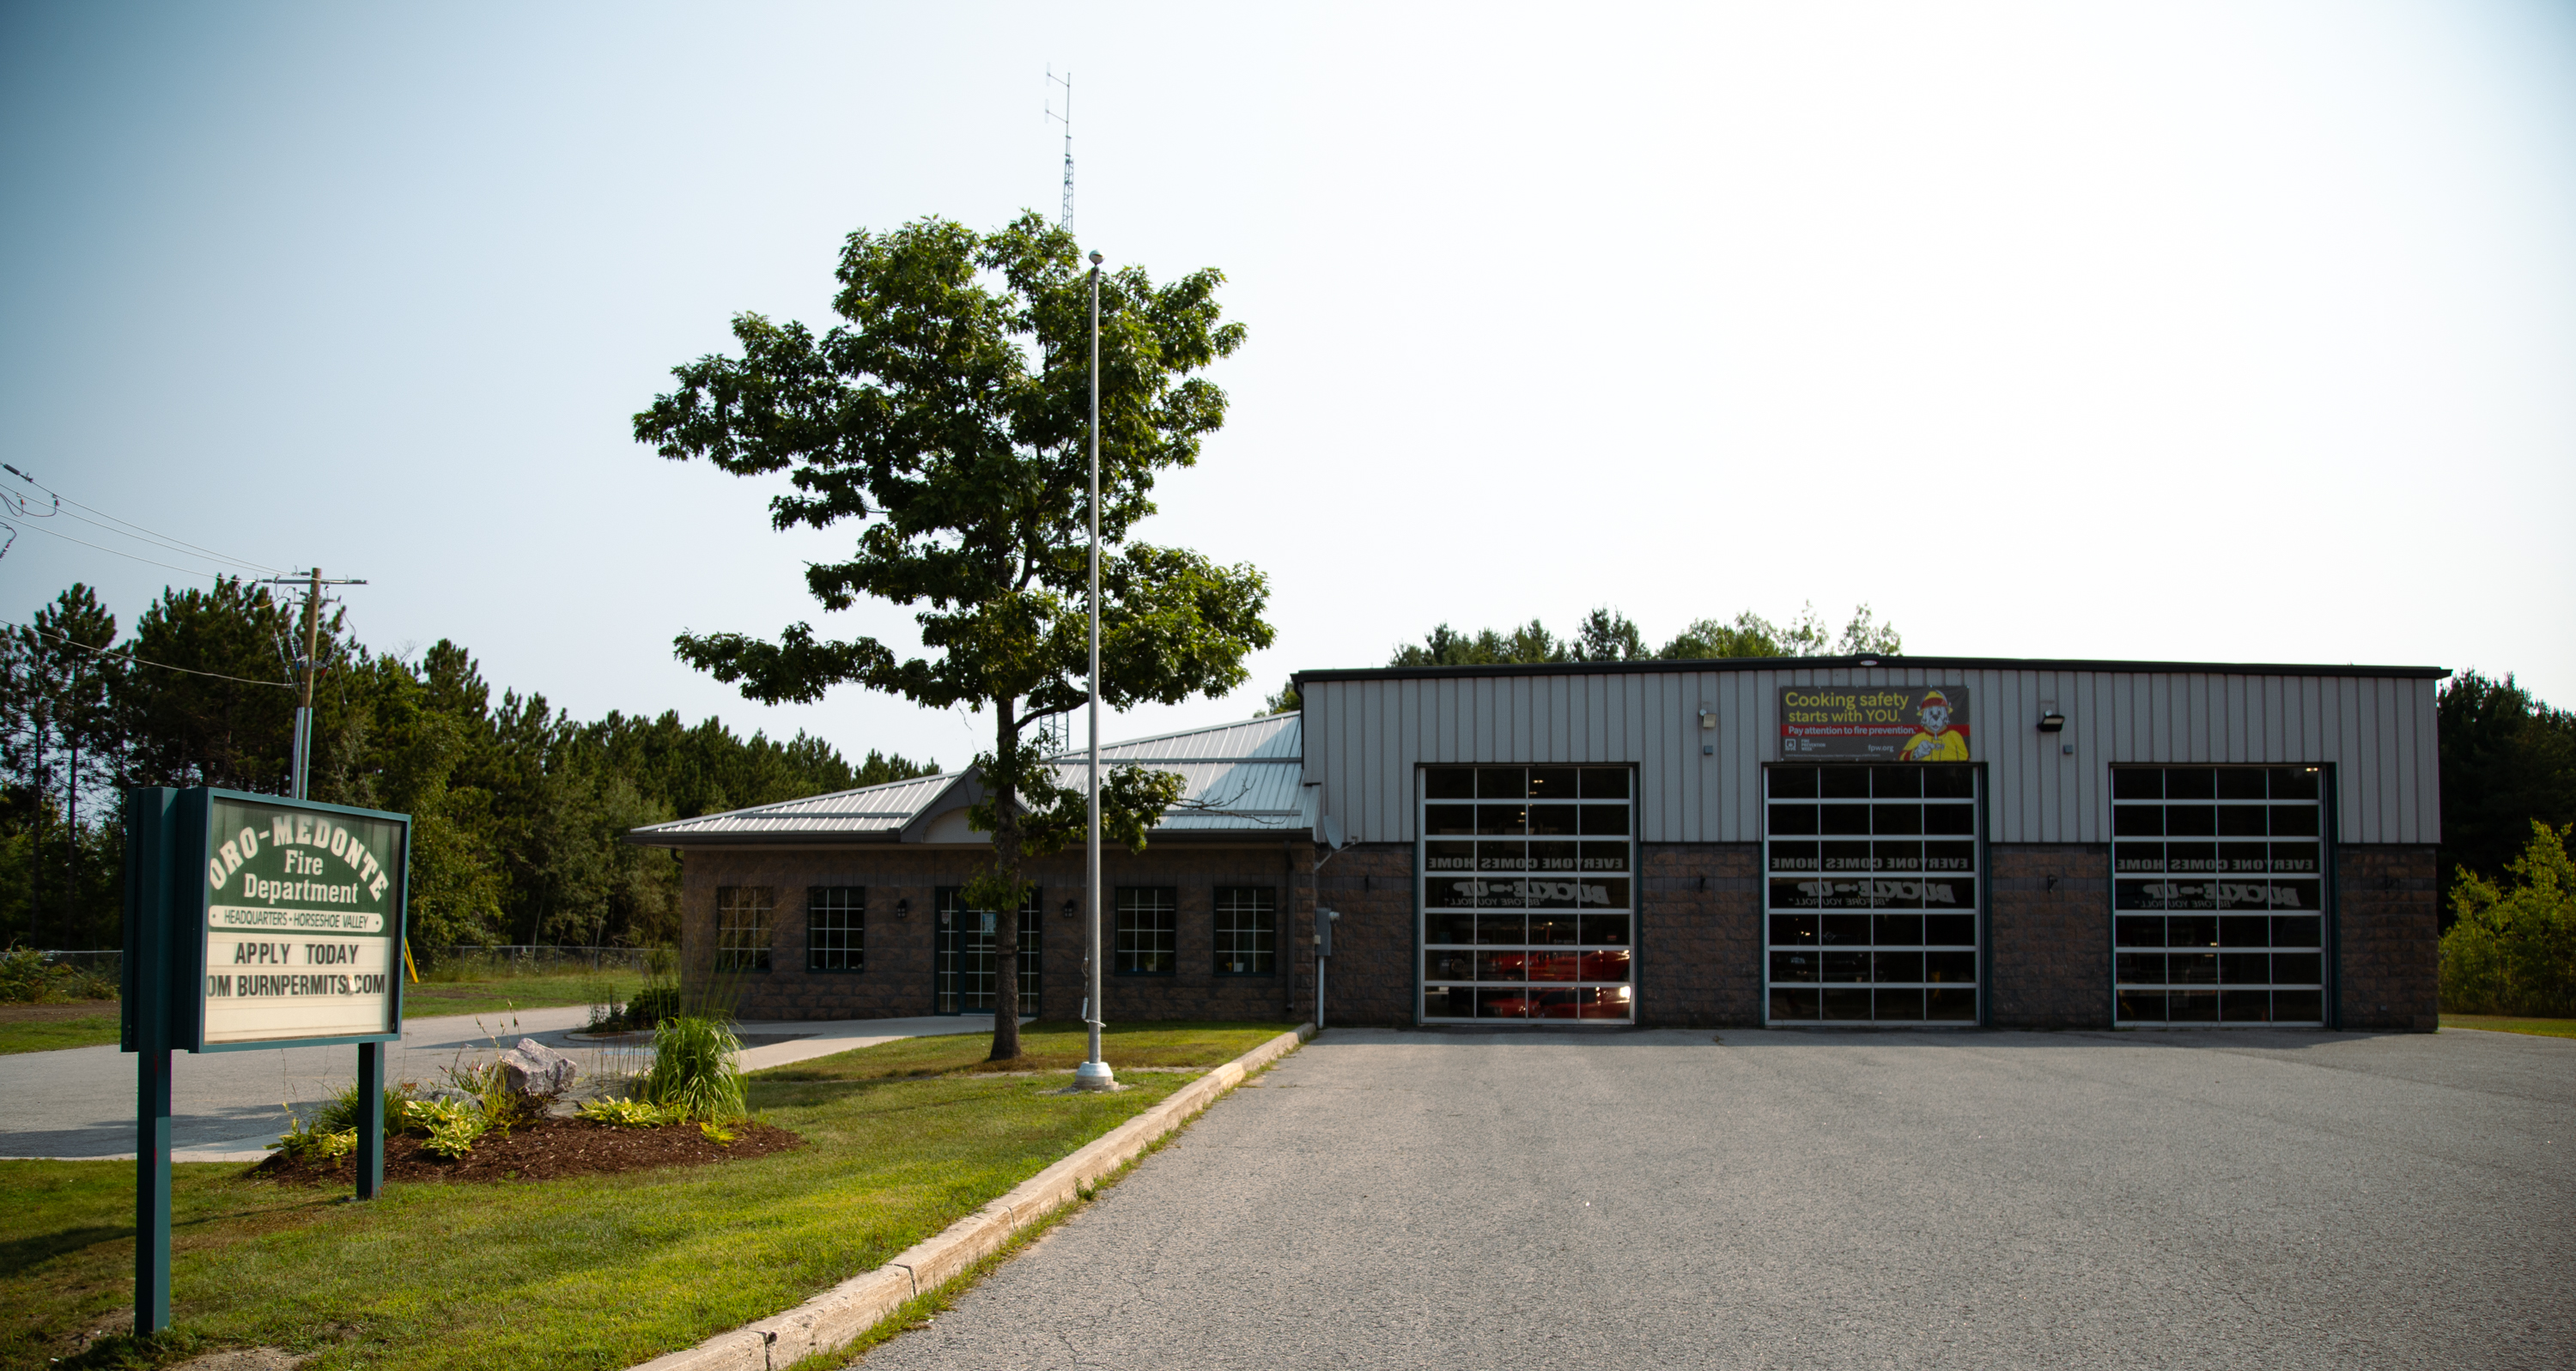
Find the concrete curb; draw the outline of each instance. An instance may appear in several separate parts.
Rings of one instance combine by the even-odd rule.
[[[641,1364],[630,1371],[768,1371],[848,1344],[908,1300],[947,1282],[1077,1196],[1078,1192],[1125,1165],[1257,1070],[1298,1047],[1318,1030],[1306,1023],[1207,1073],[1167,1099],[1073,1153],[938,1234],[898,1254],[883,1267],[848,1280],[786,1312]]]

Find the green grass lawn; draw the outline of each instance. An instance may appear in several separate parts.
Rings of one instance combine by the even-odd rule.
[[[621,1003],[643,984],[641,974],[620,972],[600,973],[577,972],[515,976],[503,974],[486,979],[449,981],[429,980],[403,986],[404,1014],[408,1018],[460,1015],[487,1015],[510,1010],[593,1004],[608,1000]]]
[[[2576,1019],[2562,1018],[2529,1018],[2502,1016],[2455,1014],[2446,1012],[2439,1016],[2443,1028],[2473,1029],[2545,1036],[2576,1038]]]
[[[886,1260],[1180,1088],[1189,1074],[1139,1073],[1117,1094],[1058,1094],[1082,1048],[1079,1025],[1032,1025],[1024,1032],[1038,1076],[981,1072],[982,1038],[904,1040],[753,1075],[753,1111],[805,1137],[808,1147],[739,1163],[525,1185],[397,1184],[363,1207],[336,1190],[307,1190],[247,1180],[237,1164],[174,1167],[174,1319],[185,1345],[269,1345],[322,1354],[309,1368],[622,1368],[778,1311]],[[72,1334],[130,1326],[132,1163],[5,1162],[0,1164],[0,1367],[37,1368],[67,1354]],[[1114,1066],[1215,1066],[1286,1029],[1268,1025],[1145,1025],[1111,1030],[1105,1054]],[[74,1365],[115,1365],[104,1347]]]
[[[115,1000],[58,1004],[28,1005],[18,1004],[0,1005],[0,1055],[115,1043],[120,1037],[119,1005]]]
[[[517,976],[503,974],[480,980],[428,981],[404,987],[407,1018],[502,1014],[514,1010],[590,1004],[606,999],[621,1003],[642,984],[642,976],[632,973],[572,973]],[[0,1005],[0,1055],[116,1043],[120,1033],[117,1002],[110,1000],[68,1005]]]

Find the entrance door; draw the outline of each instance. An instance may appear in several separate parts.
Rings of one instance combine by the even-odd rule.
[[[1966,1023],[1978,1020],[1978,775],[1970,765],[1823,765],[1766,767],[1765,867],[1767,1019],[1774,1024]]]
[[[997,913],[965,908],[960,887],[938,888],[935,962],[935,1014],[994,1013],[998,988],[996,972]],[[1039,1004],[1042,940],[1040,892],[1033,887],[1019,917],[1020,1013],[1036,1013]]]

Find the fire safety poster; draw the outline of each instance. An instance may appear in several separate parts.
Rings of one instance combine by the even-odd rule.
[[[1785,759],[1848,760],[1934,763],[1971,761],[1969,693],[1964,686],[1785,686],[1779,688],[1780,756]]]

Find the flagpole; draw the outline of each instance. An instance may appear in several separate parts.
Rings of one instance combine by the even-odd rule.
[[[1102,254],[1090,253],[1089,479],[1090,485],[1088,744],[1087,916],[1086,995],[1087,1059],[1076,1068],[1077,1089],[1107,1090],[1115,1087],[1114,1075],[1102,1056],[1103,1011],[1101,957],[1101,826],[1099,718],[1100,683],[1099,400],[1099,289]]]

